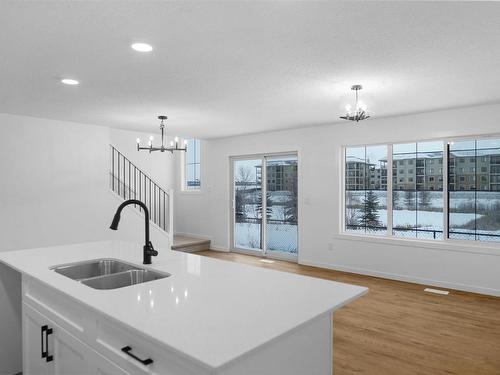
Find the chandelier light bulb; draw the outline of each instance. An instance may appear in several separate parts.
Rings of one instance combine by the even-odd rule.
[[[186,139],[184,139],[184,145],[187,146],[188,142],[188,140]]]
[[[170,146],[174,146],[174,141],[170,141]]]
[[[137,138],[136,140],[137,144],[140,144],[141,141],[140,138]]]
[[[149,138],[150,141],[153,141],[154,140],[154,136],[151,135]]]
[[[149,146],[152,146],[152,140],[149,140],[148,143]]]
[[[350,113],[352,108],[350,104],[347,104],[345,107],[346,112]]]
[[[179,137],[176,136],[174,139],[176,144],[177,143],[179,142]]]

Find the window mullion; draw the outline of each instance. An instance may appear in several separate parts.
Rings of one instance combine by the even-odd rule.
[[[393,161],[393,147],[391,143],[387,147],[387,164],[386,168],[387,172],[386,195],[387,217],[387,236],[393,236],[393,167],[392,169]]]
[[[442,171],[443,185],[443,240],[445,241],[449,240],[449,190],[448,186],[449,172],[449,144],[446,140],[443,143],[443,167]]]

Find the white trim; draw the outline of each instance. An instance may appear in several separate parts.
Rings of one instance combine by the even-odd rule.
[[[267,256],[267,250],[268,252],[267,245],[267,156],[262,156],[261,181],[261,204],[262,208],[261,215],[261,241],[262,255]]]
[[[472,134],[460,136],[446,136],[430,138],[422,138],[415,140],[415,139],[386,142],[365,143],[361,144],[342,144],[342,147],[359,147],[383,145],[389,145],[409,143],[433,142],[442,141],[448,143],[448,142],[461,141],[475,139],[500,139],[500,133],[480,133],[478,134]]]
[[[443,159],[442,166],[443,188],[443,237],[442,241],[445,242],[451,241],[448,236],[449,226],[449,213],[448,211],[449,207],[448,203],[449,199],[448,194],[448,176],[449,172],[448,167],[449,169],[448,162],[448,142],[443,140]]]
[[[425,292],[441,295],[449,295],[449,291],[445,290],[429,288],[425,288],[424,291]]]
[[[394,280],[405,282],[438,287],[488,295],[500,297],[500,289],[487,288],[479,286],[456,283],[442,281],[390,273],[383,272],[341,265],[333,265],[320,262],[301,260],[298,264],[317,267],[338,271],[351,273]]]
[[[333,235],[333,239],[339,240],[356,241],[371,243],[375,243],[393,246],[404,246],[418,248],[425,248],[458,252],[480,254],[487,255],[500,256],[500,243],[487,242],[471,241],[450,240],[446,241],[438,240],[429,240],[408,238],[390,237],[377,237],[375,236],[344,233]]]
[[[387,223],[387,228],[386,237],[393,237],[393,144],[388,144],[387,147],[387,170],[386,193],[386,201]]]
[[[168,231],[170,243],[171,248],[172,247],[174,242],[174,202],[173,189],[169,189],[168,191],[169,213]]]
[[[339,181],[340,195],[339,193],[340,198],[339,222],[340,226],[338,229],[340,234],[345,232],[345,218],[346,214],[345,199],[345,186],[346,172],[345,168],[346,152],[346,146],[341,146],[340,156],[339,161],[340,165],[339,166],[340,176]]]

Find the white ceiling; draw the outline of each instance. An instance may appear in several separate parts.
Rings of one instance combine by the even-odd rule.
[[[377,117],[500,101],[500,3],[492,2],[187,2],[57,2],[1,1],[0,9],[0,112],[19,114],[153,132],[158,132],[157,114],[168,114],[167,133],[207,138],[339,122],[338,116],[350,95],[350,85],[360,83],[366,88],[360,93]],[[151,54],[139,54],[128,47],[134,41],[146,41],[155,48]],[[59,81],[61,77],[74,77],[81,81],[80,86],[64,86]]]

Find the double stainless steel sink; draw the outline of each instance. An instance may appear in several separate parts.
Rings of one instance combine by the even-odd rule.
[[[169,273],[143,268],[117,259],[98,259],[74,263],[59,265],[50,268],[55,272],[93,288],[102,290],[115,289],[165,278],[171,276]]]

